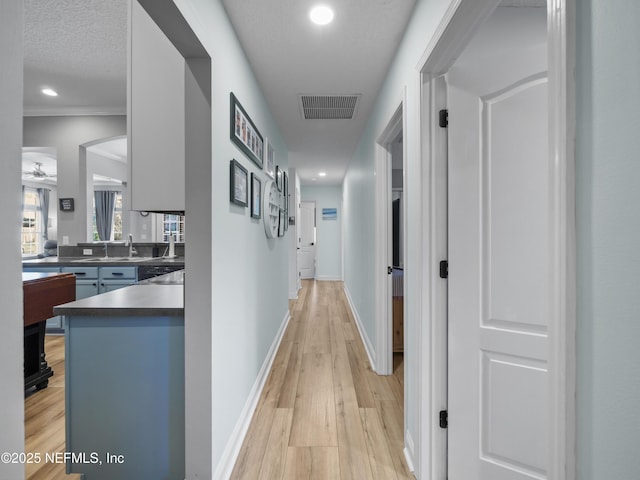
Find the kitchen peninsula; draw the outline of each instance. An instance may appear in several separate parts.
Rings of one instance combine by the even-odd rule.
[[[63,316],[65,324],[66,374],[66,450],[73,455],[67,466],[67,473],[83,473],[86,480],[130,480],[184,479],[184,336],[183,271],[148,280],[144,282],[56,307],[53,313]]]

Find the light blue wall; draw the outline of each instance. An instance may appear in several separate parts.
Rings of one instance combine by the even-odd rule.
[[[316,280],[342,280],[342,274],[342,190],[341,186],[310,186],[302,185],[301,190],[301,201],[316,201]],[[322,220],[322,208],[337,208],[338,215],[336,220]]]
[[[640,478],[640,406],[640,134],[640,93],[640,3],[635,0],[582,0],[577,2],[578,23],[577,36],[577,241],[578,316],[577,320],[578,386],[578,479],[583,480],[618,479],[630,480]]]
[[[197,239],[188,239],[200,243],[207,241],[212,254],[211,275],[211,291],[202,291],[201,295],[211,295],[211,318],[212,380],[203,382],[203,389],[212,388],[212,465],[215,470],[223,456],[272,343],[288,312],[287,237],[267,240],[262,220],[251,219],[249,209],[229,203],[229,162],[236,158],[248,171],[257,173],[265,186],[267,176],[231,142],[229,131],[230,91],[235,94],[262,134],[273,143],[281,169],[288,170],[288,152],[221,2],[208,0],[175,0],[177,5],[210,55],[212,63],[212,168],[211,191],[198,192],[204,202],[211,202],[212,219],[193,219],[205,222],[210,221],[209,230]],[[190,478],[206,478],[193,473]]]
[[[4,2],[0,3],[0,63],[2,70],[0,77],[0,163],[2,170],[0,177],[0,204],[6,217],[5,223],[17,227],[0,229],[2,275],[0,277],[0,304],[2,308],[2,333],[0,337],[0,405],[2,409],[0,416],[0,452],[24,452],[24,405],[22,291],[19,229],[21,214],[20,204],[22,127],[22,90],[23,72],[22,57],[23,35],[23,2]],[[0,461],[0,478],[20,480],[26,478],[23,464],[6,464]]]
[[[420,91],[417,66],[428,44],[451,1],[447,0],[418,0],[407,30],[384,83],[373,111],[344,180],[344,262],[345,286],[350,295],[365,332],[372,344],[376,346],[375,322],[374,219],[375,191],[374,163],[375,159],[375,143],[401,102],[403,93],[406,89],[407,107],[406,111],[407,129],[403,137],[407,145],[405,200],[407,220],[407,250],[405,254],[405,271],[406,285],[417,285],[411,265],[416,263],[416,259],[424,247],[421,243],[422,232],[412,224],[412,218],[419,218],[421,211],[421,184],[422,172],[415,140],[418,134]],[[417,324],[410,320],[420,318],[419,308],[423,292],[406,289],[405,293],[406,345],[405,355],[415,355],[417,351]],[[406,381],[404,394],[408,397],[409,407],[405,414],[406,434],[409,438],[409,450],[418,437],[419,420],[415,415],[418,387],[414,381]],[[415,378],[415,362],[405,362],[405,378]],[[409,451],[409,455],[413,456],[415,452]]]

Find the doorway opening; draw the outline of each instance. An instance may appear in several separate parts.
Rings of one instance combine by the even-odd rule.
[[[404,297],[404,259],[406,248],[406,218],[404,200],[404,177],[406,157],[405,126],[405,106],[406,92],[402,91],[402,96],[384,129],[377,139],[376,153],[376,326],[377,341],[374,370],[381,375],[391,375],[394,371],[394,365],[402,364],[400,356],[405,350],[404,343],[405,320]]]
[[[299,279],[315,279],[316,275],[316,207],[315,201],[304,201],[300,203],[300,230],[298,252],[298,257]]]
[[[571,192],[573,183],[573,148],[569,137],[574,121],[568,98],[574,87],[570,74],[574,59],[567,17],[572,14],[571,3],[560,0],[535,6],[499,7],[499,0],[463,1],[451,7],[442,23],[441,33],[424,54],[421,71],[421,155],[426,168],[423,191],[438,186],[438,158],[447,157],[447,196],[443,199],[431,193],[425,197],[425,244],[429,251],[422,266],[428,309],[423,312],[423,326],[419,341],[425,353],[417,368],[422,387],[417,408],[421,424],[416,473],[421,477],[442,478],[574,478],[575,459],[572,453],[576,441],[572,419],[575,412],[573,367],[575,363],[573,296],[576,272],[563,260],[575,250]],[[475,35],[495,35],[500,29],[505,37],[489,41],[483,56],[469,55],[467,66],[477,74],[456,72],[469,44],[475,49],[481,43]],[[447,239],[445,257],[434,252],[441,213],[445,212]],[[530,14],[538,20],[524,24],[512,19],[499,27],[483,28],[501,15],[522,17]],[[444,258],[448,261],[444,309],[438,279],[438,262]],[[444,153],[438,142],[440,110],[445,110],[444,123],[448,133]],[[526,307],[537,293],[543,300],[542,315],[529,315],[534,309]],[[532,34],[539,39],[518,49],[518,42]],[[464,358],[468,356],[467,381],[459,375]],[[440,408],[452,422],[438,422]],[[464,343],[473,335],[477,341],[472,348]],[[534,286],[526,287],[534,276],[538,278]],[[475,199],[460,205],[469,194]],[[536,141],[527,136],[527,132],[539,136]]]

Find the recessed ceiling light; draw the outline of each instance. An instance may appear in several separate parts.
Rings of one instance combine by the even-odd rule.
[[[326,172],[319,172],[319,176],[321,177],[325,177],[327,175]]]
[[[317,5],[311,9],[309,16],[312,22],[318,25],[326,25],[332,22],[334,17],[334,13],[332,9],[325,5]]]
[[[45,88],[41,90],[42,93],[48,96],[50,96],[54,97],[58,96],[57,92],[50,88]]]

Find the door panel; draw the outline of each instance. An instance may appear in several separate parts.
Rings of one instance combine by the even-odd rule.
[[[300,271],[300,278],[307,279],[315,278],[315,261],[316,257],[315,234],[315,216],[316,214],[314,202],[301,202],[300,219],[300,237],[298,255],[298,263]]]
[[[450,85],[448,92],[449,114],[449,413],[449,433],[448,478],[452,480],[517,480],[546,478],[547,398],[547,320],[549,304],[547,296],[548,261],[547,226],[549,221],[547,143],[547,80],[538,74],[490,92],[477,93]]]

